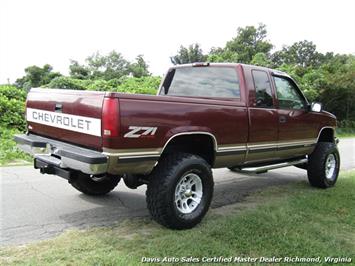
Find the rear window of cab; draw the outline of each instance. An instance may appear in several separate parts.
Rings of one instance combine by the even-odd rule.
[[[208,67],[186,67],[173,69],[167,74],[161,89],[160,95],[180,96],[201,97],[226,98],[240,98],[240,89],[238,76],[235,68],[231,67],[214,67],[210,66]]]

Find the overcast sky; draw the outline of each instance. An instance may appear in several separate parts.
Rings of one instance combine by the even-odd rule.
[[[139,54],[143,54],[150,66],[150,70],[153,74],[162,75],[171,64],[169,57],[176,53],[180,45],[187,45],[198,42],[206,53],[212,47],[222,46],[236,35],[237,28],[252,25],[256,26],[261,22],[267,25],[268,39],[275,45],[275,49],[306,39],[314,42],[320,52],[350,53],[355,54],[355,0],[319,1],[304,0],[290,1],[279,1],[273,0],[263,1],[249,0],[245,1],[221,0],[210,1],[204,0],[152,0],[148,1],[128,0],[50,0],[0,0],[0,83],[6,83],[8,78],[13,82],[24,74],[24,68],[31,65],[41,66],[47,63],[51,64],[55,70],[64,74],[68,73],[69,58],[83,62],[86,57],[97,51],[107,53],[113,49],[123,54],[128,60],[132,60]]]

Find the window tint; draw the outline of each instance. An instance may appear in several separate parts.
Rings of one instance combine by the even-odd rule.
[[[253,70],[252,73],[255,87],[256,101],[256,106],[259,107],[272,107],[273,105],[273,100],[272,91],[269,79],[267,74],[265,71]]]
[[[240,98],[240,90],[238,77],[235,68],[225,67],[187,67],[185,68],[180,68],[174,69],[172,74],[170,73],[166,76],[161,93],[176,96],[184,96],[203,97]]]
[[[286,109],[302,109],[305,107],[305,103],[304,99],[300,94],[298,90],[295,86],[293,82],[292,82],[286,78],[278,77],[274,77],[279,105],[279,108]]]

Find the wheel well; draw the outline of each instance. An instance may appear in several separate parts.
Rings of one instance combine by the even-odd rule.
[[[214,162],[215,156],[215,148],[214,150],[215,144],[213,139],[211,136],[202,134],[195,134],[191,135],[182,135],[172,138],[164,149],[162,156],[169,153],[176,152],[184,152],[197,155],[204,159],[212,166]]]
[[[334,143],[334,130],[331,128],[324,128],[320,133],[318,138],[318,142],[329,142]]]

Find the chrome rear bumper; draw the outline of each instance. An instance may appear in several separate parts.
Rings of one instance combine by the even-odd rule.
[[[22,134],[20,135],[15,135],[14,139],[20,149],[27,153],[33,155],[35,159],[41,159],[44,155],[53,157],[53,161],[57,161],[56,166],[62,169],[71,169],[80,171],[87,174],[97,175],[106,173],[108,166],[108,157],[100,152],[80,147],[59,141],[31,134]]]

